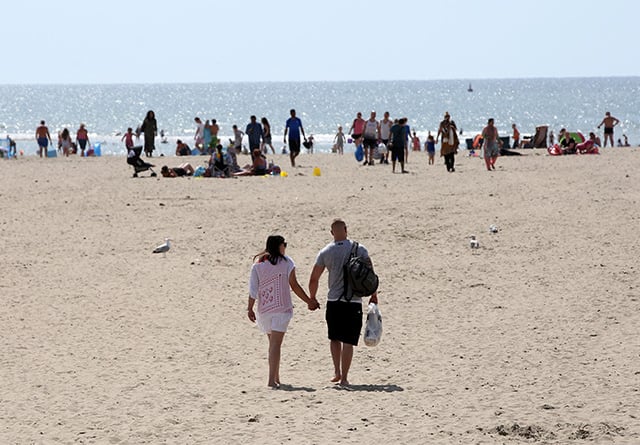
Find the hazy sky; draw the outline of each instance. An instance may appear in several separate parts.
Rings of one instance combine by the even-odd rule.
[[[408,80],[549,77],[640,76],[637,29],[640,22],[640,2],[636,0],[449,0],[441,1],[323,0],[313,1],[255,0],[217,1],[121,0],[5,1],[2,7],[2,52],[5,64],[0,72],[0,83],[112,83],[339,80]]]

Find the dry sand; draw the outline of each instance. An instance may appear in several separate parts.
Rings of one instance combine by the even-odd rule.
[[[425,153],[411,155],[408,175],[391,175],[390,166],[358,166],[351,155],[300,155],[300,168],[291,169],[285,156],[274,157],[290,175],[286,178],[193,179],[133,178],[124,158],[1,160],[0,165],[0,265],[0,443],[5,444],[159,444],[258,443],[262,444],[407,443],[480,444],[509,443],[640,443],[640,305],[639,254],[640,149],[608,149],[600,156],[549,157],[542,151],[526,151],[527,156],[499,159],[497,172],[485,172],[481,159],[458,157],[457,173],[448,174],[443,165],[427,166]],[[329,383],[332,371],[323,311],[310,312],[299,301],[283,346],[281,391],[267,389],[266,339],[246,317],[247,280],[252,258],[271,233],[285,236],[305,289],[316,252],[330,241],[329,225],[334,216],[346,219],[351,237],[368,247],[381,279],[380,300],[385,332],[378,347],[356,349],[348,391]],[[150,251],[168,235],[174,246],[165,258]],[[468,235],[477,234],[481,249],[469,249]],[[165,158],[154,161],[175,166],[182,160]],[[500,229],[496,235],[487,233],[493,223]],[[325,273],[319,295],[327,293]],[[323,175],[311,175],[317,165]]]

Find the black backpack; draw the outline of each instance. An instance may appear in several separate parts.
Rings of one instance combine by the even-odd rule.
[[[374,272],[370,261],[358,255],[358,250],[359,244],[353,241],[349,258],[343,267],[344,283],[343,296],[348,302],[354,297],[369,296],[376,292],[379,282],[378,276]]]

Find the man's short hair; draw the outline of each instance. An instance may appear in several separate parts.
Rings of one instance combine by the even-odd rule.
[[[339,226],[343,226],[345,228],[346,228],[346,224],[343,219],[337,218],[333,220],[331,224],[331,227],[332,231],[335,227]]]

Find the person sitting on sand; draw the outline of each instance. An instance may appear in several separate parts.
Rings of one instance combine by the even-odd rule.
[[[234,176],[262,176],[268,174],[268,166],[266,158],[262,154],[259,148],[253,151],[253,162],[251,165],[247,165],[242,171],[234,173]]]
[[[163,177],[173,178],[177,177],[188,176],[192,176],[195,170],[189,163],[183,163],[178,167],[172,168],[168,168],[166,165],[161,168],[161,173]]]
[[[570,132],[565,131],[560,142],[561,142],[562,151],[564,155],[571,154],[575,154],[577,149],[576,148],[576,140],[572,137]]]
[[[269,365],[268,386],[275,389],[279,388],[281,383],[279,370],[280,366],[281,348],[288,325],[293,315],[293,306],[290,289],[302,300],[307,303],[308,309],[312,311],[320,308],[317,300],[310,298],[298,282],[295,272],[295,265],[292,259],[284,254],[287,244],[283,236],[273,235],[267,238],[265,250],[255,256],[250,275],[247,315],[251,322],[257,322],[261,332],[267,335],[269,342],[268,361]],[[254,310],[256,300],[258,301],[257,314]]]
[[[176,142],[176,148],[175,155],[178,156],[187,156],[191,155],[191,150],[189,146],[179,139]]]

